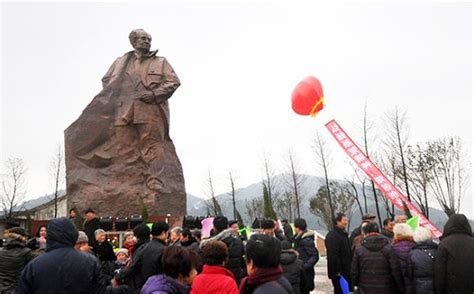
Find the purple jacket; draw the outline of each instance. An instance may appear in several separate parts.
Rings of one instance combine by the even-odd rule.
[[[190,293],[191,288],[187,285],[183,284],[172,278],[163,274],[159,275],[155,275],[150,277],[146,282],[141,291],[141,294],[186,294]]]
[[[407,264],[408,257],[411,250],[416,245],[414,241],[408,240],[401,240],[393,242],[395,243],[392,245],[394,255],[399,263],[402,274],[405,287],[405,294],[412,294],[412,283],[407,270],[408,269]]]

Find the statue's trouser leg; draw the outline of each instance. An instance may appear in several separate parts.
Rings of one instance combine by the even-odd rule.
[[[138,145],[141,155],[143,159],[149,166],[149,176],[157,179],[161,181],[160,176],[163,171],[164,167],[164,131],[158,122],[153,123],[139,124],[134,125],[137,127],[138,133],[139,144]]]

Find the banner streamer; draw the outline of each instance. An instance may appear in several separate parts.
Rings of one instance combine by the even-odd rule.
[[[387,198],[398,208],[403,211],[404,207],[403,203],[405,203],[412,215],[418,216],[419,226],[424,227],[430,230],[434,238],[439,238],[443,233],[421,213],[419,209],[410,202],[387,178],[380,170],[365,154],[353,141],[334,119],[332,120],[325,125],[326,127],[349,157],[359,166],[376,185]]]

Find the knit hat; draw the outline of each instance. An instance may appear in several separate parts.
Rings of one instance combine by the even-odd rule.
[[[89,241],[87,234],[83,231],[79,231],[78,233],[78,237],[76,243],[76,244],[81,243],[88,243]]]
[[[214,218],[213,223],[214,226],[217,231],[222,231],[228,228],[228,219],[224,216],[218,216]]]
[[[126,248],[122,248],[120,249],[115,253],[116,255],[117,257],[119,253],[124,253],[128,258],[128,250]]]

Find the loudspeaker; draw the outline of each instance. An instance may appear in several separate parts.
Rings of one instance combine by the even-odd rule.
[[[184,216],[183,218],[183,222],[182,226],[183,228],[187,228],[191,230],[195,228],[196,226],[196,217],[190,216]]]
[[[143,223],[143,219],[141,215],[134,215],[130,216],[130,229],[133,229],[138,225]]]
[[[117,217],[115,220],[115,230],[118,231],[124,231],[128,230],[128,219],[124,217]]]
[[[99,222],[99,228],[104,230],[105,231],[112,231],[113,223],[112,217],[110,216],[106,217],[100,217]]]

